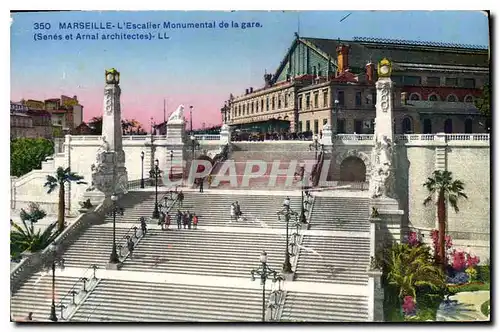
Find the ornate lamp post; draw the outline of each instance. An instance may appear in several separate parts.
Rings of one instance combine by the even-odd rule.
[[[276,280],[277,275],[276,271],[268,267],[267,262],[267,254],[264,250],[260,256],[260,260],[261,266],[257,269],[251,270],[251,277],[253,282],[255,279],[255,275],[259,275],[261,279],[262,291],[262,322],[265,322],[266,307],[265,296],[265,283],[269,276],[273,276],[273,280]]]
[[[144,151],[141,151],[141,177],[140,188],[144,188],[144,157]]]
[[[289,226],[290,218],[294,216],[296,222],[298,218],[298,213],[290,209],[289,206],[285,206],[282,210],[277,212],[278,218],[281,221],[283,218],[286,223],[286,242],[285,261],[283,265],[283,273],[293,273],[290,261],[289,242]]]
[[[284,291],[282,290],[282,286],[285,279],[282,275],[278,275],[273,281],[273,290],[270,294],[268,307],[270,308],[270,320],[275,321],[277,317],[275,317],[278,312],[281,303],[283,298],[283,295]]]
[[[155,182],[155,207],[152,216],[153,219],[158,219],[160,215],[159,213],[158,204],[158,184],[159,166],[159,162],[157,158],[154,163],[154,172]]]
[[[322,145],[324,144],[319,143],[317,133],[316,135],[315,133],[313,142],[314,143],[310,144],[310,148],[311,152],[313,149],[315,152],[315,160],[317,160],[317,155],[318,151],[322,151],[324,146]]]
[[[169,179],[172,180],[173,176],[173,157],[174,153],[173,150],[170,150],[169,155],[170,153],[170,164]]]
[[[56,313],[55,296],[55,272],[56,266],[59,266],[62,271],[64,268],[64,259],[58,255],[58,245],[54,242],[49,246],[51,257],[47,267],[48,269],[52,269],[52,295],[51,312],[49,318],[52,322],[57,322],[58,320]]]
[[[199,148],[199,144],[196,139],[196,138],[193,134],[190,136],[192,151],[192,160],[196,159],[195,158],[195,149]]]
[[[118,198],[114,193],[111,197],[111,199],[113,203],[112,210],[107,214],[111,214],[113,218],[113,240],[112,251],[110,256],[109,263],[113,264],[117,264],[120,262],[119,257],[117,252],[116,239],[116,215],[117,213],[121,215],[125,214],[124,213],[124,209],[118,206],[117,207],[116,201],[117,203]]]

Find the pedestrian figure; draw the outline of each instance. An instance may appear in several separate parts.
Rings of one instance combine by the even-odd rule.
[[[198,216],[195,214],[193,214],[193,228],[196,229],[197,229],[198,221]]]
[[[141,217],[140,220],[142,233],[143,237],[146,233],[147,231],[147,226],[146,221],[144,217]]]
[[[160,214],[160,217],[159,222],[158,222],[161,227],[162,230],[164,230],[164,228],[166,221],[166,216],[165,212],[162,211]]]
[[[204,179],[205,178],[199,178],[199,183],[200,181],[199,188],[199,192],[202,193],[203,193]]]
[[[181,229],[182,219],[183,216],[180,210],[178,210],[177,215],[177,223],[178,229]]]
[[[127,246],[129,253],[129,258],[132,259],[134,247],[134,243],[131,237],[129,237],[127,241]]]
[[[236,208],[234,203],[232,203],[230,209],[230,222],[231,224],[234,219],[236,222]]]
[[[192,228],[193,214],[191,214],[188,210],[188,229],[191,229]]]
[[[288,209],[289,207],[290,209],[290,199],[288,196],[284,199],[283,206]]]
[[[171,217],[169,213],[167,213],[165,221],[166,229],[167,230],[168,230],[171,223]]]
[[[182,191],[182,189],[178,194],[179,207],[182,208],[183,206],[184,195]]]
[[[208,186],[210,189],[212,182],[212,175],[209,175],[207,179]]]
[[[183,215],[183,228],[185,229],[187,228],[188,218],[187,212],[186,211]]]
[[[32,321],[33,319],[32,320],[33,316],[33,312],[29,312],[26,318],[26,321]]]
[[[235,203],[235,207],[236,217],[237,219],[241,217],[242,214],[240,206],[237,200]]]

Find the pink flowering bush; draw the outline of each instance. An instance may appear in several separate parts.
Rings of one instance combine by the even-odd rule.
[[[412,316],[416,314],[416,304],[414,298],[411,296],[406,296],[403,298],[403,302],[402,307],[403,311],[406,316]]]
[[[453,270],[458,272],[462,272],[467,268],[474,268],[478,265],[480,261],[479,257],[469,254],[461,250],[457,250],[455,249],[452,253],[452,264]]]
[[[413,231],[410,231],[407,237],[407,242],[411,247],[415,247],[421,245],[421,239],[418,233]]]

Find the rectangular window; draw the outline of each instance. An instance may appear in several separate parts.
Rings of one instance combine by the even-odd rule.
[[[275,98],[273,95],[272,100],[272,110],[276,109],[275,108]]]
[[[454,87],[458,86],[458,79],[456,78],[448,78],[447,76],[446,81],[446,86],[450,87]]]
[[[303,107],[302,102],[302,96],[299,96],[298,99],[298,109],[301,110],[302,110]]]
[[[372,101],[373,105],[376,105],[377,99],[377,94],[375,90],[373,93],[372,91]]]
[[[288,106],[288,98],[287,98],[288,96],[285,92],[284,99],[284,107],[287,108]]]
[[[468,88],[475,88],[475,79],[471,78],[466,78],[464,79],[463,80],[463,87]]]
[[[317,134],[319,133],[319,120],[315,119],[317,120],[314,120],[314,133]]]
[[[440,77],[427,77],[427,86],[433,87],[437,87],[440,86]]]
[[[309,109],[311,105],[310,104],[310,94],[308,94],[310,93],[306,94],[306,109]]]
[[[344,91],[338,91],[337,94],[337,100],[339,101],[339,105],[343,106],[344,104],[345,106],[345,98]]]
[[[269,97],[267,97],[266,102],[266,111],[269,111]]]
[[[421,77],[417,76],[404,76],[404,85],[416,86],[420,86],[421,84]]]
[[[346,132],[345,119],[337,119],[337,133],[340,134],[345,134]]]
[[[354,132],[358,134],[361,134],[363,131],[363,121],[361,120],[354,120]]]
[[[319,93],[315,92],[317,93],[314,93],[314,108],[318,108],[319,107],[318,103],[319,97]]]
[[[355,105],[357,106],[361,106],[362,102],[362,93],[359,91],[357,91],[355,97]]]
[[[281,109],[281,97],[279,96],[277,97],[278,103],[278,109]]]
[[[392,76],[391,78],[394,83],[398,86],[401,86],[403,82],[403,77],[401,76]]]
[[[264,111],[264,99],[261,99],[261,111]]]
[[[303,126],[302,121],[299,121],[298,124],[298,132],[302,132],[303,130]]]
[[[328,90],[323,90],[323,107],[328,107]]]
[[[310,120],[306,120],[306,130],[304,131],[309,132],[311,128],[310,127]]]

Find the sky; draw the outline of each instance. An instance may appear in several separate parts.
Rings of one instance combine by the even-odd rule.
[[[181,103],[187,108],[193,105],[193,127],[221,124],[220,109],[231,93],[236,96],[244,94],[246,88],[263,86],[264,71],[274,73],[294,39],[294,33],[298,31],[302,37],[353,39],[354,36],[484,45],[489,43],[488,17],[477,11],[355,11],[341,23],[340,20],[351,12],[341,11],[188,11],[148,11],[138,12],[100,11],[76,12],[11,13],[11,100],[57,98],[61,95],[76,96],[84,107],[84,120],[101,115],[103,106],[104,70],[114,67],[120,72],[122,118],[139,120],[148,129],[152,117],[157,124],[164,119],[163,104],[166,99],[167,118]],[[118,29],[116,24],[153,22],[161,25],[165,22],[179,23],[214,22],[217,29],[150,29],[134,30]],[[100,34],[117,32],[131,34],[150,33],[156,38],[152,40],[76,40],[77,33]],[[60,29],[60,23],[93,22],[104,25],[108,22],[113,28],[109,30]],[[242,29],[241,22],[258,22],[262,27]],[[38,40],[40,35],[46,37],[60,35],[63,40]],[[219,28],[221,22],[229,24],[229,28]],[[231,28],[231,22],[239,22],[239,27]],[[158,33],[169,38],[158,40]],[[66,35],[72,35],[73,40],[66,40]]]

